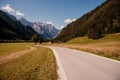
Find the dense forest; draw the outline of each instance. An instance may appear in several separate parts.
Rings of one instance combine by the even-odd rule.
[[[106,0],[106,1],[99,6],[98,6],[93,10],[84,15],[75,21],[69,24],[64,28],[63,29],[59,35],[53,40],[59,42],[64,42],[76,37],[88,36],[88,38],[93,39],[98,39],[104,36],[103,35],[103,34],[107,34],[120,32],[120,0]]]

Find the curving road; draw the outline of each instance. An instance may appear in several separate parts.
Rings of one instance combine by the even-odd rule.
[[[58,66],[58,70],[59,80],[120,80],[120,62],[115,60],[113,60],[106,58],[95,55],[88,53],[84,52],[71,49],[66,48],[56,47],[50,46],[50,47],[53,51],[57,60]]]

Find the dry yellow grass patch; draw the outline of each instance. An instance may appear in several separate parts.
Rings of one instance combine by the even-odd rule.
[[[120,42],[107,42],[109,43],[105,42],[107,43],[101,43],[86,45],[73,46],[69,46],[69,48],[71,48],[75,49],[89,52],[94,53],[98,55],[99,55],[111,58],[118,60],[120,60]]]

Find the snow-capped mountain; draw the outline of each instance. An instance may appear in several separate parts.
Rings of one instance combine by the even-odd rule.
[[[50,39],[56,37],[57,33],[58,35],[59,30],[56,29],[52,24],[41,22],[35,22],[32,28],[38,33],[42,35],[41,36],[47,39]]]
[[[44,38],[47,39],[51,39],[57,36],[59,32],[59,30],[54,27],[53,24],[46,22],[36,22],[32,23],[23,18],[19,20],[22,24],[26,26],[30,26],[39,34]]]

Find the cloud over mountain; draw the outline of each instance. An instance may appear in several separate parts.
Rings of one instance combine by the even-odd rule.
[[[70,23],[76,20],[75,18],[73,19],[69,19],[69,18],[63,21],[66,23]]]
[[[18,9],[16,12],[16,16],[17,15],[22,17],[26,15],[25,14],[20,12]]]
[[[6,5],[1,7],[1,10],[7,11],[8,13],[12,14],[16,11],[8,4],[6,4]]]
[[[24,17],[26,15],[18,10],[13,9],[10,5],[11,4],[7,4],[5,5],[0,7],[0,9],[9,13],[15,16],[22,17]]]
[[[61,29],[63,29],[65,26],[62,25],[60,28]]]

